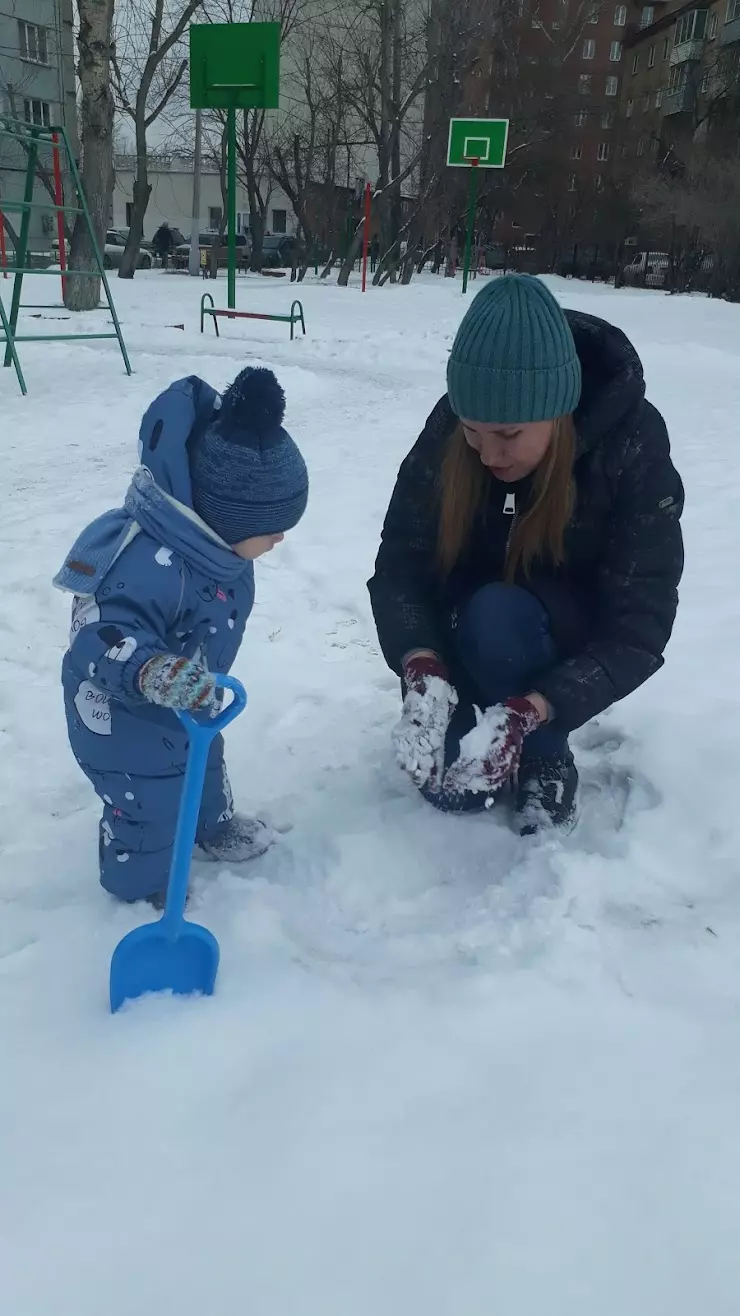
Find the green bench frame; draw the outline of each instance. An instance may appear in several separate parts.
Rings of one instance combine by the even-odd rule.
[[[291,307],[290,314],[272,314],[216,308],[211,293],[204,293],[201,298],[200,315],[200,332],[204,332],[205,317],[210,316],[213,321],[217,337],[220,337],[218,322],[219,317],[231,319],[247,319],[284,322],[290,324],[290,337],[293,342],[296,324],[301,324],[303,336],[307,335],[302,304],[298,299],[294,300]],[[210,306],[205,304],[210,301]]]

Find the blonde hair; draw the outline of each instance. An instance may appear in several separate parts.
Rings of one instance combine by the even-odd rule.
[[[515,519],[507,547],[504,580],[512,584],[520,572],[526,577],[536,559],[549,560],[554,565],[562,564],[564,556],[564,533],[572,512],[574,497],[572,470],[575,453],[575,428],[571,414],[555,419],[551,440],[543,459],[535,471],[530,502],[524,513]],[[485,502],[491,478],[481,463],[479,456],[466,441],[462,426],[458,425],[451,438],[441,469],[441,496],[437,546],[437,565],[446,579],[461,557],[468,543],[475,521]]]

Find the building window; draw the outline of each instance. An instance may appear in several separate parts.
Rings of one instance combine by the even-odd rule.
[[[584,60],[590,60],[594,59],[596,51],[596,42],[592,39],[586,39],[583,44],[583,52],[582,56]]]
[[[632,74],[634,75],[638,72],[639,66],[639,54],[635,53],[633,57],[632,68]]]
[[[613,41],[610,46],[610,62],[617,62],[621,61],[622,53],[622,46],[620,41]]]
[[[670,71],[668,90],[669,94],[673,94],[682,90],[686,84],[687,79],[688,69],[686,64],[673,66]]]
[[[707,95],[709,91],[710,85],[710,75],[708,71],[703,75],[700,86],[700,91],[702,95]]]
[[[644,154],[644,138],[640,137],[637,143],[636,153],[639,158]]]
[[[618,27],[624,27],[627,22],[627,6],[621,4],[616,6],[614,16],[614,25]]]
[[[602,162],[608,161],[609,155],[609,143],[603,142],[598,144],[597,155],[597,159]]]
[[[634,106],[634,102],[632,99],[628,99],[626,105],[626,117],[631,118],[633,114]]]
[[[600,9],[601,7],[599,3],[596,3],[591,5],[588,16],[588,23],[592,25],[598,24],[600,15]]]
[[[646,92],[643,97],[642,108],[643,113],[647,113],[651,107],[651,94],[648,92]]]
[[[619,79],[615,76],[611,76],[606,78],[606,97],[616,97],[618,93]]]
[[[574,117],[574,125],[576,128],[580,128],[584,127],[587,121],[587,111],[577,111]]]
[[[708,33],[708,40],[715,40],[718,26],[718,13],[715,11],[710,14]]]
[[[701,40],[705,37],[707,22],[707,10],[697,10],[683,14],[676,24],[674,40],[674,45],[678,46],[692,40]],[[740,8],[738,0],[734,0],[739,12]],[[730,0],[730,8],[732,8],[733,0]]]
[[[662,105],[663,95],[663,89],[659,87],[655,93],[655,99],[654,104],[656,109],[660,109]]]
[[[582,157],[582,146],[579,144],[577,144],[572,147],[571,155],[574,160],[580,160]]]
[[[220,228],[222,219],[223,212],[221,207],[208,206],[208,226],[210,230],[217,230]]]
[[[670,51],[670,39],[666,38],[664,42],[663,49],[663,61],[668,60]]]
[[[586,95],[590,94],[592,81],[591,75],[583,74],[579,76],[579,95]]]
[[[732,22],[740,16],[740,0],[729,0],[726,21],[728,23]]]
[[[287,211],[282,209],[273,209],[272,214],[272,230],[274,234],[286,234],[287,230]]]
[[[20,52],[23,59],[44,65],[48,63],[47,28],[30,23],[19,21],[18,23]]]
[[[603,188],[603,177],[600,173],[594,174],[594,184],[596,192],[601,192]]]
[[[654,67],[655,61],[655,45],[651,45],[649,49],[648,58],[648,68],[651,69]]]
[[[615,122],[615,111],[609,110],[602,113],[601,122],[602,129],[613,129]]]
[[[51,126],[51,109],[49,103],[36,99],[24,99],[24,117],[26,122],[31,123],[35,125],[47,127]]]
[[[569,192],[575,192],[577,184],[577,178],[576,174],[571,174],[569,178],[568,189]]]
[[[640,23],[640,27],[643,28],[652,24],[654,19],[654,5],[643,6]]]

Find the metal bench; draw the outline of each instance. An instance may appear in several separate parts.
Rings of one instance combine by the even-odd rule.
[[[206,315],[212,317],[217,337],[221,336],[217,320],[221,317],[232,319],[247,319],[284,322],[290,324],[290,337],[292,342],[294,338],[295,325],[300,323],[304,337],[306,332],[303,308],[300,300],[294,300],[291,307],[290,314],[272,314],[216,308],[211,293],[204,293],[201,299],[200,318],[200,330],[203,334]],[[205,304],[210,301],[210,305]]]

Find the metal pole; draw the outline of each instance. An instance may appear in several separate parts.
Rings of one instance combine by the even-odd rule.
[[[195,118],[194,173],[193,179],[192,210],[189,261],[189,275],[196,277],[200,276],[200,244],[199,240],[200,222],[201,175],[202,139],[202,110],[197,108]]]
[[[64,203],[58,135],[55,131],[53,135],[53,164],[55,203],[57,207],[62,207]],[[66,246],[63,211],[58,208],[56,217],[59,246],[59,252],[60,268],[62,273],[61,278],[62,300],[64,300],[66,289]]]
[[[366,292],[366,280],[369,238],[371,207],[371,199],[372,195],[371,184],[367,181],[365,189],[364,222],[363,242],[362,265],[362,292]]]
[[[21,299],[23,274],[28,267],[27,258],[31,212],[38,155],[40,129],[33,127],[30,130],[31,141],[28,150],[22,215],[16,257],[17,271],[14,276],[9,323],[9,334],[6,330],[6,348],[3,367],[9,367],[13,363],[13,341],[16,331]]]
[[[236,277],[236,111],[231,107],[227,112],[227,214],[228,236],[228,309],[235,309]]]
[[[6,279],[8,278],[6,267],[7,263],[7,257],[5,235],[4,216],[0,209],[0,266],[3,271],[3,278]]]
[[[477,194],[477,179],[479,160],[474,158],[471,163],[466,241],[464,259],[462,293],[466,294],[470,267],[472,240],[474,226]]]

